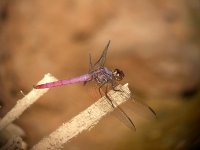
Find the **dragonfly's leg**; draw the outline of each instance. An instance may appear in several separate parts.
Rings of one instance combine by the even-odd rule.
[[[112,89],[117,92],[124,92],[124,91],[120,89],[116,89],[116,85],[112,82],[111,81],[112,87]]]
[[[84,87],[87,83],[87,81],[84,81],[83,83]]]
[[[101,87],[103,86],[99,86],[99,88],[98,88],[100,96],[102,97],[101,91]]]
[[[105,95],[107,99],[108,101],[109,99],[109,102],[114,109],[115,107],[111,99],[108,94],[108,84],[106,87]]]
[[[100,85],[98,89],[101,97],[103,97],[102,93],[101,92],[102,87],[106,84],[104,83]]]
[[[122,92],[124,91],[120,89],[116,89],[116,87],[114,86],[112,87],[114,91],[118,92]]]

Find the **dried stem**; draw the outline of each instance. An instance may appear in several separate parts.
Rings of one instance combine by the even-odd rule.
[[[0,130],[4,129],[4,128],[16,119],[29,107],[35,102],[44,94],[48,91],[48,89],[36,90],[38,89],[34,89],[26,95],[21,99],[17,101],[16,105],[4,116],[0,122]],[[56,81],[57,79],[49,74],[46,74],[42,80],[37,83],[39,84],[49,82]]]
[[[66,123],[63,124],[57,129],[53,132],[47,137],[43,139],[31,149],[34,150],[57,150],[62,148],[64,143],[65,143],[82,132],[82,131],[90,129],[96,125],[100,120],[101,118],[110,112],[113,111],[113,107],[108,103],[105,97],[103,97],[79,114]],[[117,92],[111,91],[108,93],[111,97],[111,98],[115,100],[116,104],[119,105],[126,101],[130,98],[130,92],[128,88],[128,84],[126,84],[122,86],[120,85],[117,87],[121,89],[125,92]]]

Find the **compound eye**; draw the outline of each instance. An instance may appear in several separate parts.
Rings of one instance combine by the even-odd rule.
[[[116,69],[113,71],[113,75],[115,79],[115,80],[120,81],[124,78],[124,74],[123,71],[119,70],[120,69]]]

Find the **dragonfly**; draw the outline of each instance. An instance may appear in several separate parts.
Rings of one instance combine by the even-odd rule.
[[[116,69],[112,70],[104,66],[105,64],[107,54],[110,43],[110,41],[109,40],[101,55],[97,62],[93,64],[92,63],[91,55],[89,53],[89,69],[88,73],[82,75],[77,77],[75,77],[68,79],[45,83],[34,86],[35,89],[39,89],[50,88],[71,84],[82,82],[84,83],[84,85],[91,81],[95,81],[96,82],[98,86],[98,90],[101,96],[101,97],[105,95],[106,98],[108,102],[113,108],[118,110],[121,120],[130,128],[134,128],[132,129],[136,130],[136,128],[132,120],[127,114],[120,106],[116,106],[116,104],[114,100],[109,97],[108,92],[111,86],[111,89],[117,92],[123,92],[122,90],[116,89],[116,88],[119,83],[125,76],[122,70],[118,69]],[[156,116],[156,114],[153,109],[150,106],[146,105],[145,106],[154,114],[152,115]]]

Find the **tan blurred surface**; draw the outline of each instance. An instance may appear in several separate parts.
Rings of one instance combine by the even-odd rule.
[[[0,101],[3,106],[1,110],[1,117],[12,108],[18,98],[21,98],[20,90],[27,92],[31,90],[33,84],[40,80],[44,74],[49,72],[60,79],[68,78],[87,73],[89,60],[88,54],[91,53],[93,61],[97,60],[107,42],[111,39],[111,44],[108,54],[106,65],[111,68],[121,68],[125,73],[125,79],[123,83],[128,82],[136,97],[153,107],[158,115],[158,120],[143,121],[136,116],[135,121],[137,128],[137,132],[133,133],[120,122],[112,116],[107,117],[95,128],[91,132],[86,132],[77,137],[65,145],[65,149],[75,150],[84,149],[157,149],[189,149],[198,144],[199,133],[197,133],[200,113],[198,109],[199,101],[200,66],[199,25],[200,16],[199,14],[200,4],[198,0],[186,1],[177,0],[173,1],[149,0],[125,0],[79,1],[65,0],[59,1],[47,0],[43,1],[37,0],[33,1],[11,1],[1,0],[0,6]],[[17,120],[17,124],[21,126],[26,132],[26,136],[25,140],[30,147],[36,143],[42,138],[50,133],[65,121],[70,119],[95,101],[88,94],[91,88],[90,86],[86,88],[81,84],[77,84],[53,89],[23,114],[23,116]]]

